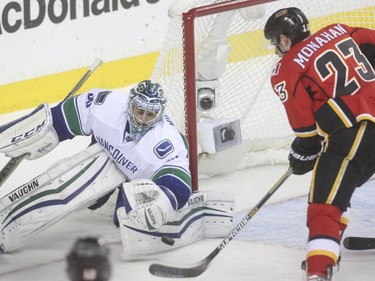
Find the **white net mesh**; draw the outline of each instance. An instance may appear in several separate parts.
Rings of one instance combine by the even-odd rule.
[[[236,168],[241,168],[251,165],[267,164],[271,162],[280,162],[272,156],[280,157],[286,161],[286,154],[270,153],[268,150],[287,149],[294,137],[288,123],[282,104],[271,89],[269,80],[272,67],[278,58],[273,54],[274,50],[267,47],[263,34],[263,28],[268,17],[279,8],[295,6],[301,9],[309,19],[311,32],[332,23],[339,22],[354,26],[361,26],[375,29],[375,4],[373,0],[317,0],[313,1],[303,0],[281,0],[243,9],[236,9],[232,12],[220,13],[196,18],[194,23],[196,64],[197,68],[204,67],[202,72],[212,70],[212,75],[217,77],[220,83],[220,95],[219,104],[212,110],[206,114],[197,116],[198,122],[205,118],[240,118],[242,136],[248,154],[244,155]],[[195,0],[178,0],[171,7],[169,13],[171,19],[162,50],[152,75],[153,79],[160,81],[165,90],[168,103],[166,111],[172,118],[182,132],[186,132],[186,125],[184,73],[185,69],[183,57],[183,26],[182,13],[194,7],[198,7],[225,1]],[[251,157],[259,150],[263,155],[255,160]],[[200,60],[204,57],[211,57],[212,65],[206,63],[211,60]],[[229,48],[228,58],[225,57],[226,43]],[[250,0],[238,1],[238,3],[251,2]],[[219,68],[224,61],[223,71]],[[200,157],[200,159],[210,159],[210,157]]]

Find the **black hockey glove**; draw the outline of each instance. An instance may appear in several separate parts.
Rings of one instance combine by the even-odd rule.
[[[315,144],[310,147],[303,145],[308,143],[304,142],[302,138],[297,138],[292,142],[291,148],[288,159],[291,166],[293,170],[293,174],[298,175],[302,175],[312,170],[319,154],[321,149],[320,145]]]

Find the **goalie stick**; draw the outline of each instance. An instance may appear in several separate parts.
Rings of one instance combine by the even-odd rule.
[[[201,261],[190,265],[184,266],[163,265],[157,263],[151,264],[149,268],[149,272],[153,275],[161,277],[176,278],[189,278],[196,277],[203,273],[209,266],[212,261],[229,243],[247,223],[259,210],[278,189],[289,177],[292,173],[292,169],[293,168],[289,167],[282,177],[278,180],[266,194],[248,213],[212,252],[204,259]]]
[[[375,249],[375,238],[371,237],[346,237],[343,241],[343,245],[346,249],[353,250],[368,250]]]
[[[0,188],[3,184],[15,170],[26,156],[26,153],[25,155],[21,155],[17,157],[11,158],[8,162],[3,168],[0,172]],[[81,78],[73,88],[64,99],[63,101],[67,100],[69,98],[75,95],[75,94],[81,87],[91,75],[103,62],[102,60],[97,58],[95,61]]]

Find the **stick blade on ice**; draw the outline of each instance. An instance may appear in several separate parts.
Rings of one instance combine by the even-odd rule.
[[[189,278],[196,277],[200,275],[207,269],[209,265],[209,261],[205,260],[202,262],[191,265],[187,267],[174,266],[170,266],[159,264],[152,264],[149,268],[149,272],[153,275],[161,277],[174,278]]]
[[[346,237],[343,242],[343,244],[346,249],[353,250],[366,250],[375,249],[375,238],[371,237]]]

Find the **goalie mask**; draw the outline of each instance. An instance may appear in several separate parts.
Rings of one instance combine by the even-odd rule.
[[[77,240],[68,254],[66,258],[67,264],[67,271],[70,281],[108,281],[110,277],[111,273],[111,268],[109,258],[109,250],[107,246],[100,240],[92,237],[82,238]]]
[[[283,34],[291,39],[292,43],[292,46],[296,44],[306,38],[310,35],[309,24],[308,20],[304,14],[300,9],[293,7],[281,9],[272,14],[267,21],[264,30],[264,35],[266,39],[271,41],[271,44],[277,47],[280,42],[280,34]]]
[[[130,92],[130,106],[128,112],[129,116],[131,133],[134,140],[138,140],[145,135],[146,132],[155,126],[158,121],[160,121],[163,115],[166,103],[163,90],[160,84],[154,81],[149,80],[145,80],[137,84]]]

